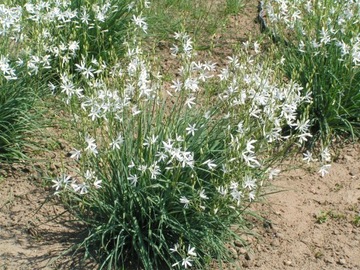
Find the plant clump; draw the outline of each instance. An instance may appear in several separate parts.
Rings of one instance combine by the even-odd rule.
[[[308,114],[311,119],[312,133],[322,140],[325,146],[329,144],[333,136],[346,134],[355,137],[359,135],[360,103],[360,26],[359,22],[360,8],[359,1],[328,1],[279,0],[275,1],[262,1],[263,12],[268,30],[277,42],[279,52],[285,60],[284,70],[288,76],[302,85],[305,93],[311,93],[313,101],[310,106],[301,109],[303,114]]]

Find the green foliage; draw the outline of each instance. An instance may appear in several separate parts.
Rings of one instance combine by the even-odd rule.
[[[38,128],[37,121],[41,113],[35,108],[37,99],[36,91],[29,85],[27,85],[25,81],[14,80],[7,81],[4,79],[0,84],[0,160],[13,161],[22,157],[24,157],[23,150],[24,146],[29,145],[29,134]]]
[[[305,1],[295,2],[286,0],[283,6],[267,2],[264,6],[267,13],[267,19],[270,32],[277,41],[279,55],[284,58],[284,69],[288,77],[301,83],[304,89],[304,94],[311,93],[314,101],[309,107],[302,110],[301,114],[309,114],[312,121],[312,128],[316,138],[321,138],[327,145],[333,136],[347,134],[353,136],[360,136],[360,93],[359,38],[360,28],[358,22],[358,8],[355,3],[344,3],[340,1],[316,1],[312,3]],[[276,14],[280,14],[276,19]]]
[[[117,55],[121,55],[124,53],[123,44],[125,42],[130,25],[130,21],[132,12],[129,8],[131,1],[127,0],[120,1],[114,0],[108,1],[106,4],[102,5],[101,1],[95,0],[72,0],[71,3],[70,8],[80,14],[80,18],[76,20],[72,20],[69,26],[59,31],[54,27],[49,28],[58,31],[54,36],[57,36],[61,39],[56,43],[63,42],[67,43],[72,40],[79,42],[79,50],[77,54],[90,59],[94,57],[97,59],[103,59],[107,61],[116,56],[110,54],[116,52]]]
[[[219,170],[211,171],[203,163],[210,159],[217,164],[221,164],[225,161],[226,122],[208,123],[203,117],[187,115],[186,119],[177,115],[164,116],[164,106],[152,105],[148,104],[140,116],[121,124],[115,123],[110,129],[113,136],[118,133],[127,134],[119,150],[110,151],[89,160],[98,180],[102,181],[102,187],[78,198],[78,203],[71,202],[70,208],[89,226],[89,235],[83,243],[89,252],[96,248],[96,256],[102,263],[100,268],[119,269],[131,260],[145,269],[168,269],[175,263],[183,259],[181,255],[188,255],[170,251],[178,244],[180,249],[188,249],[189,246],[196,247],[197,256],[191,258],[199,268],[212,257],[225,260],[229,259],[224,243],[235,236],[230,227],[236,223],[240,228],[245,227],[243,219],[245,208],[234,210],[228,207],[229,202],[214,188],[228,181],[226,175]],[[169,138],[174,138],[172,142],[178,151],[184,148],[189,153],[193,153],[197,162],[194,167],[182,165],[181,161],[169,161],[159,162],[157,154],[162,153],[165,142],[170,142]],[[194,136],[184,135],[182,141],[175,141],[176,137],[186,134],[187,122],[195,123],[199,127]],[[156,138],[150,146],[144,146],[146,139]],[[179,203],[184,196],[189,200],[189,206]],[[158,168],[159,175],[152,175],[151,170]],[[209,197],[200,198],[200,192]],[[145,171],[138,171],[142,165]],[[97,161],[101,159],[101,166]]]
[[[360,227],[360,214],[357,214],[353,219],[353,224],[358,227]]]
[[[213,35],[216,31],[226,25],[229,13],[230,14],[238,13],[243,6],[243,0],[228,0],[224,3],[212,0],[197,0],[199,1],[183,0],[179,1],[175,0],[156,0],[151,2],[151,8],[144,14],[147,16],[150,27],[149,28],[149,35],[157,38],[158,39],[166,39],[175,32],[183,31],[183,29],[191,33],[196,40],[208,44],[209,40],[209,36]]]
[[[358,90],[360,86],[360,73],[358,69],[339,61],[341,54],[338,48],[333,44],[326,47],[326,57],[323,55],[314,56],[313,50],[309,49],[304,53],[299,53],[296,48],[290,46],[282,49],[286,59],[285,64],[286,73],[290,77],[298,81],[303,85],[305,93],[312,92],[313,104],[302,113],[309,113],[313,124],[313,132],[326,142],[329,142],[332,136],[336,134],[349,134],[353,136],[359,136],[360,128],[360,113],[359,109],[360,103],[360,94]]]
[[[240,11],[244,6],[244,1],[242,0],[226,0],[226,8],[225,10],[226,14],[238,14]]]

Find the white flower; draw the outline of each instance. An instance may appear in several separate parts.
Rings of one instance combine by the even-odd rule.
[[[54,179],[51,181],[55,184],[51,187],[54,188],[55,188],[56,192],[57,191],[62,188],[62,184],[63,184],[61,179],[57,178],[58,179]]]
[[[325,162],[330,162],[331,160],[331,155],[329,151],[328,147],[327,147],[323,149],[321,153],[321,160]]]
[[[193,101],[197,98],[193,97],[190,97],[186,99],[185,104],[189,108],[191,109],[193,105],[197,104]]]
[[[126,179],[129,180],[131,185],[133,186],[137,186],[136,185],[138,182],[138,177],[139,176],[135,175],[130,174],[130,176]]]
[[[243,196],[241,191],[235,190],[237,189],[235,189],[231,190],[231,193],[230,193],[234,201],[237,201],[238,206],[239,205],[241,200],[242,195]]]
[[[101,187],[102,181],[103,180],[100,180],[96,178],[95,177],[95,181],[93,183],[94,187],[97,189],[101,188],[102,186]]]
[[[204,200],[209,199],[207,195],[206,196],[205,191],[203,188],[200,192],[199,196],[201,197],[199,198],[206,199]]]
[[[269,168],[268,173],[269,171],[269,180],[273,180],[276,176],[278,176],[281,171],[280,169],[273,169]]]
[[[74,183],[71,184],[71,186],[75,192],[81,194],[79,195],[83,195],[87,193],[88,193],[88,185],[86,183],[82,183],[78,184],[74,182]]]
[[[86,170],[85,175],[84,173],[84,177],[86,180],[90,180],[94,177],[95,173],[95,172],[90,170]]]
[[[255,43],[254,41],[254,45],[253,43],[255,53],[257,54],[261,52],[260,48],[260,44],[256,41]]]
[[[156,162],[150,166],[149,166],[148,170],[149,169],[151,175],[151,179],[156,179],[158,175],[162,174],[161,173],[160,168],[157,164]]]
[[[249,194],[249,201],[254,201],[256,197],[256,192],[255,191],[251,191]]]
[[[48,86],[50,90],[54,95],[55,92],[57,87],[52,83],[50,82],[49,81]]]
[[[192,257],[185,257],[187,258],[183,258],[183,260],[181,264],[186,270],[187,268],[192,266],[192,261],[194,261],[190,258]]]
[[[186,129],[188,136],[190,133],[193,137],[195,133],[195,131],[199,130],[195,128],[196,126],[196,124],[191,125],[190,123]]]
[[[251,154],[247,155],[246,151],[245,153],[242,153],[242,156],[247,166],[251,167],[249,168],[253,168],[260,167],[261,166],[258,160],[257,160],[255,155]]]
[[[302,133],[307,133],[309,130],[310,124],[310,120],[305,120],[299,121],[298,119],[296,125],[295,129]]]
[[[303,133],[296,136],[299,138],[299,143],[301,144],[307,141],[308,141],[308,137],[312,137],[313,136],[309,133]]]
[[[187,90],[191,90],[192,92],[196,92],[199,88],[197,79],[193,78],[187,78],[184,83],[184,88]]]
[[[68,47],[69,50],[73,53],[75,53],[75,51],[79,50],[80,46],[79,48],[79,42],[77,41],[70,41]]]
[[[316,161],[316,159],[314,159],[311,152],[307,150],[304,154],[303,152],[303,157],[304,155],[303,160],[306,161],[308,163]]]
[[[183,86],[182,82],[178,79],[174,80],[172,82],[173,84],[169,87],[173,89],[174,89],[175,92],[180,92]]]
[[[321,40],[320,38],[320,43],[324,44],[328,44],[331,40],[331,38],[327,30],[327,28],[326,30],[323,26],[320,34]]]
[[[319,172],[321,175],[323,177],[330,172],[329,171],[329,170],[331,166],[331,164],[325,164],[323,165],[322,165],[319,171]]]
[[[188,248],[187,255],[190,256],[196,257],[197,255],[195,251],[195,247],[191,247],[189,244]]]
[[[177,55],[179,51],[179,47],[178,46],[174,44],[170,49],[171,53],[171,55],[176,56]]]
[[[79,160],[81,156],[81,151],[74,148],[72,151],[70,151],[71,156],[69,157],[74,159],[76,160]]]
[[[178,252],[179,245],[180,244],[176,243],[173,248],[170,248],[170,252],[175,253],[173,252]]]
[[[135,106],[132,106],[131,111],[132,109],[132,114],[133,116],[137,115],[141,113],[141,110],[138,109],[137,105],[133,105]]]
[[[148,27],[147,23],[146,23],[144,18],[140,16],[137,16],[133,15],[133,21],[135,24],[136,25],[140,27],[145,33],[147,33],[147,29]]]
[[[217,186],[217,190],[222,196],[226,196],[228,191],[227,192],[227,188],[223,186],[219,186],[218,188]]]
[[[157,152],[155,156],[159,159],[157,161],[158,163],[164,161],[169,157],[163,152]]]
[[[55,194],[59,193],[59,190],[63,188],[66,188],[71,182],[71,176],[68,176],[64,175],[60,177],[51,181],[55,184],[51,187],[55,188]]]
[[[184,204],[184,208],[188,208],[189,204],[190,204],[190,200],[189,200],[184,196],[183,195],[180,199],[180,203]]]
[[[89,151],[88,152],[93,154],[96,155],[98,153],[97,148],[95,141],[95,139],[87,135],[85,138],[85,142],[87,143],[87,148],[86,146],[85,151]]]
[[[152,135],[150,138],[148,135],[148,137],[144,139],[143,147],[144,146],[150,146],[156,143],[158,138],[158,136]]]
[[[144,7],[146,8],[150,8],[150,3],[151,5],[150,1],[146,1],[146,0],[144,2]]]
[[[111,150],[120,149],[120,146],[123,144],[124,140],[123,136],[120,133],[117,138],[110,143],[110,147],[113,149]]]
[[[253,151],[255,147],[253,145],[254,142],[255,144],[256,140],[251,140],[247,142],[246,149],[247,153],[252,153],[252,154],[255,152]]]
[[[243,188],[249,188],[247,189],[251,190],[255,189],[257,185],[256,184],[256,179],[254,179],[250,176],[246,175],[243,183]]]
[[[190,56],[191,54],[192,48],[193,50],[191,38],[187,37],[186,39],[184,36],[183,47],[183,48],[185,55]]]
[[[203,164],[202,162],[202,165],[207,165],[209,169],[210,170],[214,170],[217,166],[214,162],[213,164],[213,160],[209,159],[210,160],[206,160]]]

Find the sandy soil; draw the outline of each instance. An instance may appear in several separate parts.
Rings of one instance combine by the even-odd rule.
[[[299,160],[287,161],[296,169],[285,172],[272,182],[272,186],[265,190],[269,193],[262,202],[252,206],[267,220],[263,222],[255,221],[253,230],[258,237],[246,236],[247,246],[236,242],[233,251],[236,264],[227,268],[232,269],[241,268],[259,270],[286,269],[301,269],[305,270],[322,269],[360,269],[360,143],[346,145],[337,153],[329,175],[323,178],[317,173],[317,167],[306,166]],[[47,153],[42,160],[29,164],[0,165],[0,270],[23,270],[42,269],[46,270],[63,269],[95,269],[95,264],[90,262],[80,262],[81,256],[68,256],[57,258],[81,238],[81,226],[75,223],[45,185],[46,181],[57,173],[70,150],[64,141],[58,140],[56,154]],[[212,54],[215,60],[222,61],[224,53],[236,43],[244,41],[259,34],[259,26],[255,22],[257,15],[257,1],[252,0],[247,3],[243,16],[233,16],[226,35],[214,36],[216,46]]]
[[[240,256],[241,265],[245,268],[257,270],[284,269],[300,269],[304,270],[321,269],[360,269],[360,143],[348,145],[342,149],[333,163],[330,173],[323,178],[319,175],[317,166],[301,165],[300,161],[292,161],[292,165],[300,166],[296,169],[285,173],[272,182],[273,187],[269,192],[277,192],[266,196],[264,203],[253,206],[267,220],[262,224],[257,224],[253,230],[260,235],[259,239],[249,238],[250,242],[247,247],[237,247],[237,252]]]

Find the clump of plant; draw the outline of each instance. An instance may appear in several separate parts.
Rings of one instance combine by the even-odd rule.
[[[142,6],[130,1],[99,1],[95,0],[87,1],[80,0],[66,1],[48,1],[38,0],[21,2],[9,0],[7,5],[0,5],[0,21],[2,25],[0,29],[0,34],[6,38],[11,51],[16,51],[16,56],[28,70],[28,74],[42,77],[41,81],[48,83],[51,78],[51,88],[54,82],[59,80],[58,73],[67,68],[72,74],[76,70],[80,70],[82,75],[86,77],[93,77],[101,73],[104,68],[105,62],[109,64],[111,60],[124,54],[124,43],[133,20],[137,25],[141,25],[145,33],[147,24],[141,20],[141,16],[133,16]],[[40,70],[44,74],[39,74]]]
[[[28,135],[30,131],[36,129],[35,118],[39,115],[32,111],[33,107],[37,100],[35,92],[21,80],[8,80],[4,78],[8,75],[4,75],[4,66],[9,64],[5,56],[0,56],[0,65],[2,69],[0,72],[0,160],[13,161],[22,157],[24,157],[23,150],[24,146],[29,144],[29,140]]]
[[[40,128],[40,117],[41,113],[39,109],[39,94],[43,91],[39,84],[27,74],[27,69],[23,67],[21,59],[16,59],[17,53],[15,45],[8,35],[8,31],[11,32],[12,27],[15,23],[18,13],[18,9],[6,9],[4,5],[0,5],[0,22],[4,22],[0,28],[0,162],[6,161],[11,162],[18,160],[25,157],[24,150],[25,146],[33,145],[31,137],[32,132]]]
[[[80,0],[72,1],[44,1],[40,0],[26,1],[16,1],[10,0],[0,6],[0,57],[1,117],[0,152],[5,156],[20,155],[20,150],[34,122],[38,109],[33,106],[37,97],[45,93],[43,89],[48,88],[53,92],[62,91],[70,95],[72,85],[68,82],[67,86],[57,90],[55,86],[59,81],[64,82],[64,77],[58,77],[59,73],[66,73],[70,76],[77,74],[77,90],[73,89],[77,94],[81,95],[83,81],[90,77],[94,78],[104,71],[105,63],[110,64],[111,60],[124,54],[123,45],[132,20],[146,32],[146,23],[141,20],[141,16],[133,16],[134,10],[142,8],[141,6],[129,1],[85,1]]]
[[[203,269],[211,260],[230,261],[230,256],[225,244],[237,237],[233,230],[233,225],[246,232],[245,216],[250,214],[247,206],[259,196],[260,188],[268,178],[272,178],[280,172],[275,167],[294,142],[301,144],[310,137],[307,119],[299,119],[296,108],[310,101],[310,96],[301,97],[301,87],[293,82],[285,83],[278,80],[278,72],[275,65],[261,62],[257,56],[252,56],[246,52],[252,44],[247,43],[242,51],[228,59],[228,65],[218,70],[214,62],[194,62],[193,57],[193,43],[191,37],[185,33],[175,33],[176,44],[171,48],[172,56],[181,60],[178,77],[171,70],[169,74],[160,74],[141,47],[138,37],[128,41],[127,55],[113,65],[109,65],[99,76],[86,78],[82,91],[76,91],[78,75],[67,72],[60,75],[59,89],[63,89],[64,98],[76,121],[74,127],[79,134],[79,140],[75,144],[71,155],[79,164],[80,171],[68,172],[53,181],[54,191],[66,201],[70,209],[88,228],[89,234],[80,245],[99,261],[101,269],[118,269],[132,263],[147,269],[192,268]],[[171,78],[171,82],[163,81],[162,77]],[[258,53],[259,47],[256,42],[255,48]]]
[[[359,91],[360,83],[360,42],[359,3],[355,1],[302,1],[285,0],[283,1],[262,1],[263,12],[267,27],[276,41],[281,55],[285,60],[284,69],[288,76],[302,85],[304,89],[304,94],[311,93],[314,102],[308,107],[302,108],[302,114],[308,114],[312,120],[312,132],[316,134],[315,138],[321,138],[325,145],[329,143],[333,135],[341,135],[346,134],[358,137],[360,129],[359,121],[360,117],[360,95]]]

